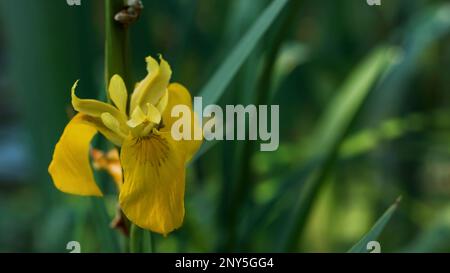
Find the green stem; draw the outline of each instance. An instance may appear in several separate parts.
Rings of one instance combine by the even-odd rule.
[[[149,231],[142,229],[134,224],[131,225],[130,236],[130,252],[133,253],[153,253],[154,251],[154,241],[152,233]]]
[[[109,81],[114,74],[120,75],[124,80],[130,93],[131,82],[129,68],[128,35],[128,26],[120,23],[114,20],[114,16],[125,7],[124,0],[105,0],[105,79],[106,87],[108,89]]]

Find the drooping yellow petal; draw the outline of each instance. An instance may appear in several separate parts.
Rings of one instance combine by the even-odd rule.
[[[143,138],[129,138],[124,142],[121,152],[121,160],[124,176],[124,183],[121,189],[119,199],[120,205],[125,215],[135,224],[143,228],[165,235],[182,225],[184,214],[185,169],[185,159],[182,153],[178,153],[174,148],[174,144],[168,135],[160,134],[162,135],[153,134]]]
[[[163,95],[169,83],[172,72],[170,67],[168,63],[160,56],[160,64],[158,64],[156,60],[149,56],[146,58],[147,64],[148,75],[138,84],[132,95],[131,104],[130,109],[134,110],[137,106],[144,107],[148,103],[156,105],[160,99]]]
[[[198,150],[202,143],[202,139],[195,139],[195,133],[196,131],[201,133],[201,129],[199,123],[196,113],[192,110],[192,103],[191,96],[189,92],[183,85],[176,83],[171,83],[168,88],[168,101],[167,106],[163,113],[163,117],[162,118],[164,126],[161,130],[163,132],[170,132],[173,124],[178,118],[171,116],[171,112],[174,106],[179,105],[186,105],[191,111],[191,136],[190,140],[184,140],[176,141],[176,145],[185,151],[186,157],[186,161],[189,161],[192,157]],[[202,135],[199,136],[202,138]]]
[[[114,144],[118,146],[121,146],[124,139],[123,135],[118,135],[114,132],[105,126],[101,118],[96,118],[82,114],[78,114],[80,123],[83,123],[89,126],[95,127],[102,135]]]
[[[100,118],[103,113],[108,112],[117,119],[121,123],[125,124],[126,118],[124,113],[122,113],[116,108],[110,104],[105,103],[97,100],[89,99],[81,99],[76,96],[75,91],[78,81],[72,86],[72,104],[75,110],[81,113],[94,117]]]
[[[78,114],[69,122],[55,148],[52,161],[48,170],[56,187],[60,190],[67,193],[80,195],[93,196],[103,196],[95,182],[90,164],[89,157],[90,142],[97,132],[96,126],[88,125],[83,119],[82,114]]]
[[[112,101],[122,113],[126,114],[127,106],[127,92],[125,84],[123,80],[120,76],[116,74],[111,78],[108,91],[109,91],[109,94]]]

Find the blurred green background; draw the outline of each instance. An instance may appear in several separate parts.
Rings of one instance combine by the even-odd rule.
[[[262,251],[345,252],[366,234],[383,212],[401,195],[402,201],[379,238],[382,252],[449,252],[450,247],[450,4],[444,0],[382,0],[382,6],[370,6],[363,0],[336,1],[291,0],[256,45],[220,98],[218,104],[280,104],[280,148],[274,152],[259,152],[254,142],[230,141],[204,145],[202,153],[189,167],[186,186],[186,217],[183,227],[167,237],[155,236],[155,247],[158,252]],[[126,251],[126,237],[108,227],[115,214],[116,200],[113,190],[103,199],[68,196],[55,189],[47,172],[54,146],[70,116],[70,88],[76,79],[81,79],[77,93],[84,98],[104,98],[104,2],[81,0],[81,6],[70,6],[63,0],[1,0],[0,9],[0,252],[66,252],[67,241],[80,241],[82,252],[105,252]],[[219,67],[229,58],[235,47],[272,1],[266,0],[182,0],[154,1],[144,0],[144,9],[140,19],[130,28],[130,48],[133,82],[145,76],[144,56],[162,54],[174,71],[172,81],[183,83],[194,95],[200,93]],[[389,55],[377,54],[381,46],[389,47]],[[113,189],[112,182],[102,185],[105,189]],[[106,174],[99,173],[100,180],[108,180]]]

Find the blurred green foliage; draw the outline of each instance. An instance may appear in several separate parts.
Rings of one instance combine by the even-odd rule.
[[[203,95],[205,101],[226,104],[280,104],[280,148],[274,152],[258,152],[254,142],[225,141],[205,144],[201,153],[189,167],[186,192],[186,218],[182,228],[167,237],[152,236],[157,252],[250,251],[346,252],[356,243],[379,233],[382,252],[450,252],[450,34],[450,6],[447,1],[407,0],[382,1],[382,6],[368,6],[365,1],[259,0],[187,0],[143,1],[145,8],[139,21],[130,28],[131,79],[134,83],[145,75],[144,56],[162,53],[172,66],[174,81],[184,83],[194,95]],[[54,189],[47,171],[53,148],[70,116],[70,88],[76,79],[80,79],[79,96],[84,97],[104,97],[104,1],[83,1],[81,6],[68,6],[66,1],[1,0],[0,9],[0,252],[66,252],[67,241],[80,241],[82,252],[105,252],[126,251],[126,237],[108,227],[116,212],[116,200],[112,182],[101,186],[109,193],[104,199],[69,196]],[[400,194],[403,199],[390,219],[381,231],[379,223],[369,232],[376,221]],[[109,180],[105,173],[97,173],[98,180]]]

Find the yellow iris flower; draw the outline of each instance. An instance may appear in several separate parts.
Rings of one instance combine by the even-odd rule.
[[[151,57],[146,58],[148,75],[137,84],[129,99],[124,81],[117,74],[111,78],[108,90],[111,104],[95,100],[78,98],[75,93],[77,82],[72,86],[72,105],[78,113],[68,124],[55,148],[52,161],[49,167],[49,172],[56,187],[60,190],[67,193],[88,196],[102,196],[102,192],[95,182],[89,159],[90,143],[93,137],[99,132],[115,145],[120,146],[120,164],[123,170],[123,183],[119,185],[119,203],[122,210],[129,220],[141,227],[165,235],[182,225],[184,216],[185,166],[201,145],[202,140],[174,140],[171,135],[171,127],[176,119],[171,116],[171,108],[176,105],[187,105],[191,111],[191,126],[197,126],[192,109],[191,96],[186,88],[176,83],[169,84],[172,71],[168,63],[160,56],[160,63]],[[196,131],[191,127],[191,132]]]

